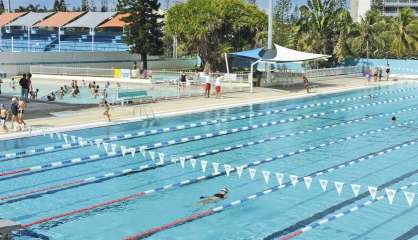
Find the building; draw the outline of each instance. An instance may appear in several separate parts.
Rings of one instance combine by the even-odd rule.
[[[384,8],[383,11],[386,17],[387,16],[397,16],[400,9],[405,8],[411,8],[415,10],[417,16],[418,14],[418,0],[384,0],[383,4]]]
[[[360,22],[360,21],[365,15],[367,11],[371,9],[372,2],[370,1],[372,0],[351,0],[350,3],[350,14],[354,22]]]
[[[399,12],[402,8],[413,8],[418,16],[418,0],[350,0],[350,14],[355,22],[360,22],[361,18],[365,16],[366,12],[372,8],[370,7],[374,4],[377,6],[381,6],[383,12],[385,16],[397,16]]]

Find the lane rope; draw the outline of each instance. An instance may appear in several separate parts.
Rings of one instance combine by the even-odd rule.
[[[99,138],[92,140],[87,140],[86,144],[80,144],[80,142],[67,143],[61,145],[49,146],[42,148],[37,148],[28,150],[24,150],[17,152],[13,152],[4,154],[0,154],[0,162],[9,161],[15,159],[36,155],[82,147],[92,145],[98,142],[110,142],[124,140],[133,138],[144,137],[165,133],[195,128],[234,121],[247,119],[249,118],[265,116],[285,112],[322,106],[332,105],[339,103],[344,103],[369,98],[370,94],[357,97],[350,97],[342,99],[332,100],[314,104],[307,104],[300,106],[296,106],[292,107],[249,114],[247,115],[234,116],[225,118],[182,125],[157,129],[142,131],[134,133],[130,133],[103,138]],[[407,89],[394,90],[372,95],[375,96],[389,95],[389,93],[404,92],[412,91],[418,89],[418,88],[405,88]],[[68,135],[64,133],[59,135]]]
[[[201,181],[215,178],[221,176],[226,175],[226,171],[218,171],[209,175],[205,175],[192,179],[185,180],[175,184],[171,184],[141,192],[135,193],[126,197],[121,198],[101,203],[85,208],[78,210],[74,210],[69,212],[46,218],[35,221],[21,226],[27,227],[25,228],[56,220],[65,217],[93,210],[100,207],[113,205],[115,203],[124,202],[134,200],[145,195],[147,195],[163,191],[170,189],[182,187],[186,185],[190,185]],[[304,177],[314,177],[318,176],[362,162],[385,154],[415,144],[418,138],[412,140],[403,142],[381,150],[364,155],[355,159],[344,162],[310,174]],[[234,202],[218,207],[209,210],[211,214],[210,215],[224,210],[260,196],[276,191],[287,186],[288,182],[284,185],[278,185],[256,194]],[[321,144],[317,147],[311,147],[304,151],[293,152],[290,154],[283,154],[273,157],[240,166],[244,169],[270,162],[304,152],[311,151],[314,149],[320,148],[326,145]],[[230,173],[237,171],[237,168],[231,168]],[[329,145],[337,143],[336,141],[327,142]],[[170,223],[170,226],[177,226],[176,224]],[[151,230],[155,233],[160,231]],[[192,220],[200,219],[198,217]],[[299,178],[303,180],[303,177]],[[206,216],[204,213],[202,216]],[[341,138],[346,139],[348,138]]]

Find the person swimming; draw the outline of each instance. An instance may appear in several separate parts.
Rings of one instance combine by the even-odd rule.
[[[219,192],[218,192],[211,196],[207,197],[201,196],[200,198],[201,200],[197,203],[204,205],[211,203],[212,203],[216,202],[220,200],[224,200],[227,199],[228,193],[229,193],[229,189],[225,187],[225,188],[220,189]]]
[[[391,121],[394,122],[397,120],[396,116],[392,116]]]

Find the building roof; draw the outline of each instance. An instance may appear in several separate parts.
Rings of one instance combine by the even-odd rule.
[[[116,13],[112,12],[89,12],[87,13],[76,20],[64,26],[67,28],[94,28],[96,27],[105,21],[111,18]]]
[[[13,21],[21,16],[25,15],[27,13],[25,12],[16,12],[11,13],[4,13],[0,15],[0,27],[2,27]]]
[[[68,23],[72,21],[83,14],[85,13],[83,12],[57,12],[48,18],[34,25],[34,27],[62,27]]]
[[[123,28],[126,24],[122,19],[130,15],[127,13],[121,13],[117,15],[110,20],[106,22],[99,26],[97,27],[102,28]]]
[[[29,12],[29,13],[7,24],[9,26],[24,26],[29,27],[44,19],[48,16],[54,13],[50,12],[42,13],[33,12]]]

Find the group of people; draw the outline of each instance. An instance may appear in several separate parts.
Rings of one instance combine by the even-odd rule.
[[[12,128],[16,130],[17,131],[23,130],[26,125],[26,124],[23,118],[24,111],[26,108],[26,101],[22,98],[17,99],[15,96],[12,100],[11,104],[9,109],[3,104],[0,105],[0,122],[3,130],[7,132],[9,131],[9,127],[7,126],[7,122],[10,120],[9,116],[11,116],[11,118]]]
[[[367,81],[370,82],[372,77],[375,82],[380,81],[382,81],[383,73],[383,68],[381,67],[375,67],[373,71],[370,67],[367,67],[365,74]],[[389,64],[388,63],[385,70],[386,76],[386,81],[390,81],[390,77],[391,69]]]
[[[221,81],[223,78],[223,76],[219,75],[214,75],[208,72],[205,72],[205,92],[204,96],[208,98],[210,97],[210,94],[213,82],[213,78],[215,78],[214,84],[215,86],[215,92],[216,98],[220,98],[221,96]]]

